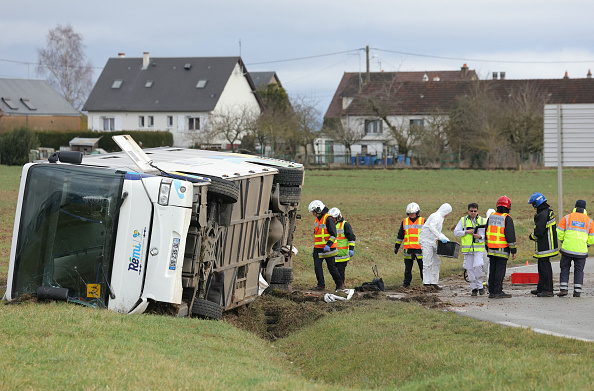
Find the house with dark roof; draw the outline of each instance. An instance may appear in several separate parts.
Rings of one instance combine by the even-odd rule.
[[[385,121],[379,118],[368,102],[380,96],[389,97],[382,102],[384,111],[389,113],[388,117],[391,123],[406,127],[413,125],[424,126],[429,117],[436,115],[447,117],[450,110],[458,98],[468,95],[479,86],[487,86],[502,99],[506,99],[528,85],[546,95],[548,104],[581,103],[594,103],[594,81],[589,73],[586,78],[580,78],[512,80],[504,77],[491,80],[478,80],[475,72],[468,70],[465,65],[460,71],[450,72],[433,71],[429,72],[385,72],[371,73],[365,81],[365,73],[360,78],[358,73],[345,73],[324,117],[324,122],[339,121],[342,126],[358,130],[361,140],[352,147],[352,154],[369,154],[378,156],[398,154],[396,143]],[[329,138],[320,138],[318,144],[322,153],[325,144],[333,145],[334,154],[346,153]],[[433,78],[425,77],[433,74]]]
[[[0,83],[0,131],[7,131],[24,126],[34,130],[80,130],[81,114],[44,80],[22,79],[9,79],[1,78]]]
[[[268,71],[266,72],[250,72],[251,78],[256,88],[256,90],[261,91],[266,89],[269,84],[273,84],[282,87],[282,85],[275,71]]]
[[[124,130],[158,130],[172,132],[175,146],[191,146],[197,143],[225,149],[232,147],[222,135],[207,136],[211,133],[213,116],[218,115],[239,116],[243,112],[249,112],[258,115],[263,111],[263,107],[255,86],[240,57],[197,57],[151,58],[146,51],[141,58],[128,58],[121,54],[116,58],[110,58],[106,64],[83,108],[88,114],[89,128],[93,130],[109,131]]]

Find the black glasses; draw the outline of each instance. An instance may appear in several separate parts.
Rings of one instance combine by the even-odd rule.
[[[467,210],[472,213],[476,213],[479,211],[477,210]]]

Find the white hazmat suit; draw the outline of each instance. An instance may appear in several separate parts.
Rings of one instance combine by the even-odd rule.
[[[437,211],[429,216],[422,227],[419,236],[419,241],[423,256],[423,285],[437,285],[439,280],[440,263],[440,259],[437,253],[437,240],[448,240],[447,236],[441,233],[444,219],[452,210],[451,204],[443,203]]]

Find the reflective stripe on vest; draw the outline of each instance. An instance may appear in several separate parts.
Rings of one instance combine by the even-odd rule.
[[[349,242],[344,233],[344,228],[345,220],[336,224],[337,232],[337,238],[336,243],[338,252],[335,258],[335,262],[345,262],[350,260],[349,253]]]
[[[408,216],[403,222],[404,236],[404,249],[420,249],[419,238],[419,233],[426,220],[422,217],[418,217],[416,221],[412,222]]]
[[[461,252],[484,252],[485,248],[483,241],[478,242],[474,242],[473,234],[466,234],[461,237]],[[481,215],[476,218],[476,222],[474,222],[467,216],[461,217],[462,225],[464,230],[470,229],[474,229],[475,225],[484,225],[485,223],[484,219]]]
[[[332,239],[335,242],[329,247],[336,249],[337,245],[334,237],[331,237],[326,228],[326,220],[329,214],[324,214],[319,221],[317,217],[314,226],[314,247],[323,249],[326,245],[328,241]]]

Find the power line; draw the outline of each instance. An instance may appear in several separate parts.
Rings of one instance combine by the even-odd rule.
[[[482,62],[505,63],[532,64],[557,64],[580,63],[590,63],[594,62],[593,60],[586,60],[564,61],[533,61],[511,60],[496,60],[478,59],[460,58],[439,56],[405,52],[390,50],[375,48],[371,48],[371,49],[379,51],[410,56],[433,58],[440,59],[449,60],[453,60],[467,62]]]
[[[268,64],[286,62],[305,60],[309,59],[316,58],[331,56],[342,54],[350,53],[358,51],[365,50],[366,49],[360,48],[359,49],[355,49],[344,51],[324,54],[308,56],[304,57],[288,59],[267,61],[254,63],[246,63],[246,65],[255,65]]]

